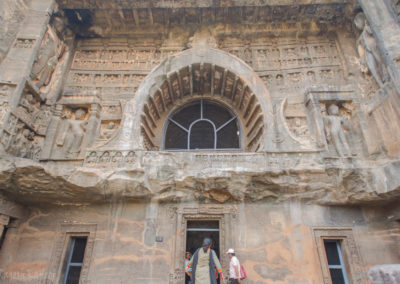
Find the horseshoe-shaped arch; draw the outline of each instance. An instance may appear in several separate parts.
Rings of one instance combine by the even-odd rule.
[[[131,150],[158,150],[162,144],[162,128],[169,114],[177,108],[191,100],[203,98],[219,101],[228,105],[237,113],[243,130],[244,142],[243,150],[248,152],[265,151],[272,140],[273,119],[271,99],[265,85],[255,72],[242,60],[226,52],[211,48],[199,47],[186,50],[180,53],[167,58],[149,73],[140,85],[134,97],[125,105],[120,133],[105,146],[113,146],[113,148]]]

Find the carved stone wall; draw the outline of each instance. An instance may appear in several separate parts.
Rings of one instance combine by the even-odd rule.
[[[228,261],[224,253],[229,246],[235,248],[248,273],[248,283],[330,283],[322,239],[337,239],[342,241],[351,280],[356,283],[366,283],[367,268],[384,262],[399,263],[398,201],[400,197],[400,143],[399,59],[397,1],[335,0],[264,1],[260,0],[211,1],[55,0],[15,1],[3,0],[0,5],[0,191],[7,199],[0,199],[1,226],[7,223],[7,234],[0,252],[0,280],[12,283],[47,283],[60,282],[70,236],[90,236],[81,277],[84,283],[182,283],[184,274],[187,222],[193,220],[213,220],[219,223],[221,261],[226,272]],[[244,147],[235,151],[163,151],[163,129],[168,116],[185,104],[202,98],[223,103],[238,115]],[[21,25],[6,17],[2,13],[21,21]]]
[[[5,0],[0,2],[0,64],[5,57],[17,34],[21,23],[26,16],[27,11],[28,7],[30,1],[26,0],[20,0],[16,1],[12,0]],[[13,44],[19,47],[24,48],[30,48],[32,39],[19,39]]]

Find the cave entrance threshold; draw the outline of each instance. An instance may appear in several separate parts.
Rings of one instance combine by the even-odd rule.
[[[186,252],[190,252],[193,255],[198,248],[201,247],[203,239],[207,237],[212,240],[212,244],[211,248],[215,251],[217,255],[219,260],[221,260],[220,255],[220,227],[219,220],[214,220],[210,221],[210,220],[205,221],[197,220],[187,220],[186,244]]]

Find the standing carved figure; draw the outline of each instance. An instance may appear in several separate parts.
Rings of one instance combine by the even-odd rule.
[[[74,116],[67,116],[67,120],[64,122],[64,126],[59,135],[57,141],[57,146],[63,146],[63,148],[67,157],[75,157],[79,154],[82,142],[86,132],[87,125],[87,121],[84,120],[86,115],[86,110],[80,108],[75,111]]]
[[[343,128],[349,129],[347,122],[345,118],[339,116],[339,109],[337,105],[333,104],[328,107],[328,115],[324,118],[325,126],[326,133],[328,142],[331,142],[334,146],[339,156],[343,157],[346,156],[351,156],[351,153]]]
[[[60,42],[60,41],[52,27],[48,26],[48,29],[43,40],[42,44],[37,57],[32,68],[31,75],[31,79],[35,81],[38,88],[41,88],[42,86],[46,86],[50,83],[51,77],[59,60],[62,55],[64,51],[64,46]]]
[[[355,18],[354,22],[357,29],[358,29],[362,32],[357,41],[357,49],[361,60],[363,73],[370,73],[374,78],[380,87],[382,87],[387,79],[387,71],[384,69],[382,59],[379,52],[376,41],[372,32],[371,28],[368,23],[363,13],[358,13]]]

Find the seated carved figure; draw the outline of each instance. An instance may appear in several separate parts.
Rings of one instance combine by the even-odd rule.
[[[117,128],[115,122],[109,122],[106,127],[103,131],[100,137],[101,139],[108,140],[115,134]]]
[[[344,132],[343,127],[348,129],[347,122],[345,118],[339,116],[339,109],[337,105],[333,104],[328,107],[328,115],[324,118],[325,126],[326,133],[328,142],[333,144],[339,156],[343,157],[344,156],[351,156],[351,152]]]

